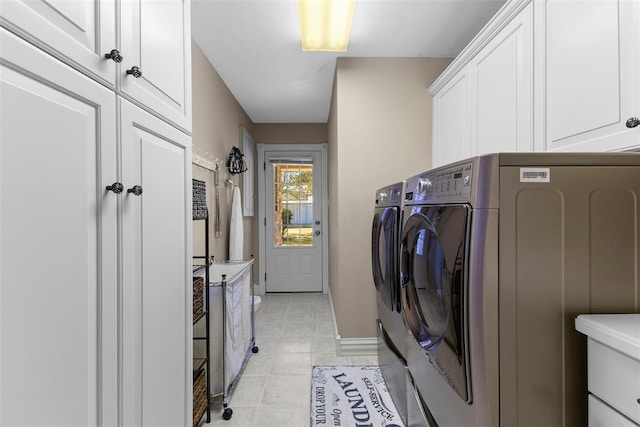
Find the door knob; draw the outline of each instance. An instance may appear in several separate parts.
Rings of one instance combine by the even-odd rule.
[[[105,58],[110,59],[111,59],[115,62],[118,63],[122,62],[123,58],[119,51],[116,49],[112,49],[109,53],[105,54]]]
[[[126,70],[126,74],[128,75],[132,75],[133,77],[138,78],[142,76],[142,73],[139,67],[138,66],[134,66],[130,69]]]
[[[135,186],[127,190],[127,193],[131,193],[135,195],[135,196],[139,196],[141,195],[143,191],[141,186],[139,185],[135,185]]]
[[[316,230],[315,233],[316,236],[318,236],[322,233],[321,232],[320,230]]]
[[[631,117],[633,118],[629,118],[626,122],[626,127],[629,128],[634,128],[640,125],[640,119],[639,119],[636,117]]]
[[[123,184],[119,183],[120,182],[116,182],[111,185],[106,187],[107,192],[108,191],[111,191],[116,194],[119,194],[123,192],[124,188]]]

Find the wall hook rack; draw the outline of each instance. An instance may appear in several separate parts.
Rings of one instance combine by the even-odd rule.
[[[224,164],[224,161],[214,156],[201,148],[194,147],[192,154],[192,163],[214,172],[217,173],[219,166]]]

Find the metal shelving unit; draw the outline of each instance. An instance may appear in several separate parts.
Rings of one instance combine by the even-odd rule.
[[[205,255],[194,256],[194,268],[193,273],[194,277],[199,275],[204,268],[204,284],[203,288],[204,296],[204,307],[203,312],[193,319],[194,328],[200,322],[205,321],[205,336],[194,336],[193,339],[197,341],[204,341],[206,349],[205,352],[205,358],[194,358],[193,365],[193,374],[194,386],[202,370],[205,370],[206,396],[206,409],[198,414],[194,413],[193,426],[197,425],[202,416],[206,414],[206,423],[211,423],[210,396],[210,376],[211,378],[210,363],[211,358],[210,351],[210,298],[209,285],[210,287],[209,267],[213,261],[210,255],[209,242],[209,219],[208,214],[203,218],[194,218],[194,221],[205,220]],[[202,261],[202,265],[196,263]]]

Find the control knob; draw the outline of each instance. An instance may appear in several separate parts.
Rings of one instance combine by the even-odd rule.
[[[424,195],[428,193],[431,189],[432,187],[432,183],[429,179],[425,178],[418,181],[417,190],[419,194]]]

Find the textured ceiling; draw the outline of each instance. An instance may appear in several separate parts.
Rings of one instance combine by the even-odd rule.
[[[336,57],[455,57],[499,9],[505,0],[357,0],[354,15],[348,52],[305,52],[301,50],[297,0],[192,0],[192,36],[254,123],[323,123],[327,121],[336,61]]]

